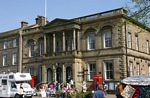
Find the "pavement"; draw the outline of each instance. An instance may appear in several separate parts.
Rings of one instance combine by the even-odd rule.
[[[106,98],[115,98],[117,97],[113,94],[107,94]],[[31,97],[34,98],[41,98],[43,97],[36,96]],[[46,97],[49,98],[56,98],[54,97]]]
[[[113,94],[109,94],[105,97],[108,98],[115,98],[117,97]]]

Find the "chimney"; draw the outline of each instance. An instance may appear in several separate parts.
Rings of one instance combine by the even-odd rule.
[[[28,22],[22,21],[21,22],[21,28],[27,27],[28,26]]]
[[[36,19],[36,24],[40,25],[41,26],[45,25],[46,23],[45,24],[46,20],[44,19],[47,19],[43,16],[38,16]]]

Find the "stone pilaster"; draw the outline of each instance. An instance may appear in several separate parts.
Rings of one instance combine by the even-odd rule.
[[[53,65],[53,81],[56,81],[56,67],[57,66]]]
[[[72,44],[73,48],[71,49],[76,50],[76,30],[74,28],[73,33],[73,46]]]
[[[46,65],[44,63],[42,66],[42,82],[45,83],[47,82],[47,74]]]
[[[63,82],[66,82],[66,68],[65,64],[61,65],[63,66]]]
[[[53,51],[55,54],[56,50],[55,51],[56,48],[56,40],[55,33],[53,33]]]
[[[65,44],[66,46],[65,41],[65,32],[63,30],[63,51],[66,51],[65,46],[66,48]]]
[[[80,33],[78,29],[77,34],[77,50],[80,51]]]
[[[44,36],[44,54],[48,53],[47,52],[47,48],[46,39],[46,33]]]

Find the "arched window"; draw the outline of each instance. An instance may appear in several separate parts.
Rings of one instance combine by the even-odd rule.
[[[56,72],[56,80],[60,83],[64,82],[62,81],[63,77],[62,72],[62,68],[61,67],[57,67]]]
[[[67,83],[70,82],[70,79],[73,78],[72,71],[72,67],[68,66],[66,69],[66,79]]]
[[[93,29],[89,29],[86,31],[87,41],[87,49],[90,50],[94,50],[95,48],[95,43],[96,45],[95,41],[96,43],[95,34],[95,30]]]
[[[47,81],[51,83],[52,81],[53,83],[53,72],[51,68],[48,68],[47,71]]]
[[[39,56],[43,55],[44,53],[44,38],[40,38],[38,41],[38,52]]]
[[[103,36],[103,47],[106,48],[111,48],[112,46],[112,31],[110,27],[107,27],[102,30]]]
[[[95,49],[95,37],[94,33],[90,33],[88,36],[88,50],[92,50]]]
[[[35,53],[34,54],[35,50],[34,52],[35,48],[35,44],[34,40],[30,39],[32,40],[28,40],[27,45],[28,43],[28,53],[29,57],[33,57]]]

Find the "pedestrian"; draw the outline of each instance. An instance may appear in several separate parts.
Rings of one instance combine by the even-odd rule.
[[[98,85],[97,89],[94,94],[94,98],[105,98],[105,95],[102,89],[102,86]]]
[[[65,84],[63,87],[62,85],[61,92],[61,98],[66,98],[67,94],[67,90],[68,90]]]
[[[40,90],[41,96],[42,98],[46,98],[46,92],[44,86],[42,86]]]
[[[20,86],[20,90],[19,88],[20,98],[23,98],[24,92],[24,91],[21,83]]]
[[[116,98],[123,98],[121,95],[122,90],[123,92],[123,87],[121,83],[118,83],[116,87],[115,92]]]
[[[106,97],[107,94],[107,87],[108,86],[104,85],[103,90],[105,94]]]
[[[74,82],[72,78],[71,78],[69,83],[72,87],[74,84]]]
[[[94,90],[97,90],[97,88],[99,85],[104,86],[105,82],[104,84],[103,78],[101,72],[100,72],[93,77],[94,83]]]

